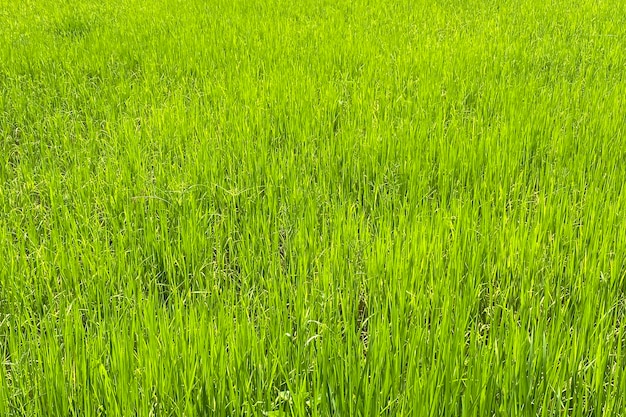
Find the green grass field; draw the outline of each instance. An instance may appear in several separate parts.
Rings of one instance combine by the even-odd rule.
[[[0,416],[626,416],[626,2],[615,0],[394,0],[56,0],[0,0]]]

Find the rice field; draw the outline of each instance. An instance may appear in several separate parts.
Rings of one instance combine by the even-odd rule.
[[[0,0],[0,416],[626,416],[626,2],[611,0],[186,0]]]

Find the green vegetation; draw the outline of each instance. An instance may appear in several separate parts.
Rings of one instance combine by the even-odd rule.
[[[0,416],[625,416],[626,405],[626,1],[450,0],[443,1],[289,0],[61,0],[0,1]]]

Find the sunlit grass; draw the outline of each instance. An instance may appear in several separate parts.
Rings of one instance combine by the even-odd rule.
[[[0,353],[0,416],[388,416],[620,416],[626,408],[626,193],[626,139],[626,2],[596,1],[297,1],[25,1],[0,0]]]

